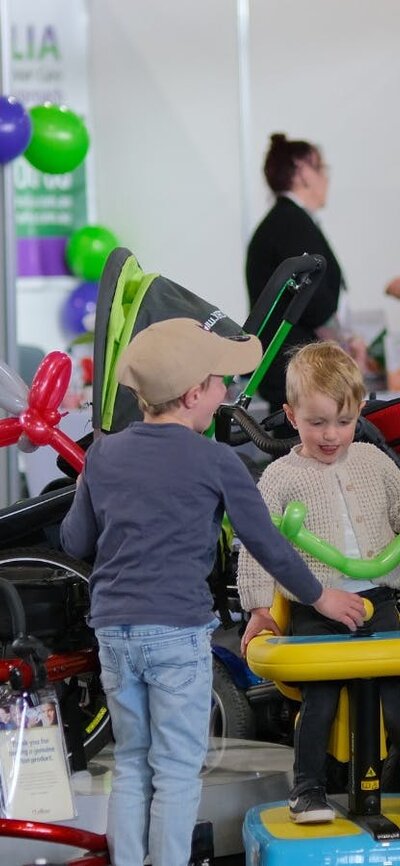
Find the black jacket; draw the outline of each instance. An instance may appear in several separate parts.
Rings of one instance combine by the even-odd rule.
[[[335,256],[322,232],[307,211],[285,196],[281,196],[256,229],[248,247],[246,266],[246,277],[251,309],[268,280],[280,263],[287,258],[305,253],[323,255],[327,263],[325,275],[312,300],[297,324],[293,327],[276,359],[275,359],[259,389],[262,396],[275,406],[283,403],[285,396],[285,368],[287,360],[285,353],[288,348],[316,340],[315,329],[323,325],[337,310],[340,288],[343,284],[341,269]],[[276,327],[281,323],[277,320]]]

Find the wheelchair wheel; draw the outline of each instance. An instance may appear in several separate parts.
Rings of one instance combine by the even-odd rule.
[[[214,656],[213,661],[213,673],[212,704],[210,724],[210,736],[237,739],[254,739],[256,727],[254,714],[245,694],[242,690],[238,689],[224,664]]]
[[[87,564],[73,558],[62,552],[36,547],[0,551],[0,575],[12,581],[20,591],[21,598],[24,604],[23,586],[29,590],[30,581],[33,586],[42,580],[44,575],[50,592],[52,582],[62,584],[64,579],[70,579],[74,588],[79,587],[77,602],[81,608],[80,615],[82,626],[71,627],[64,644],[47,633],[46,629],[30,627],[31,610],[26,607],[27,631],[42,639],[51,654],[57,652],[67,655],[96,645],[93,631],[85,624],[84,617],[89,605],[88,580],[90,573],[90,568]],[[110,718],[101,684],[99,671],[87,671],[52,682],[58,695],[69,757],[73,767],[72,744],[78,740],[86,761],[90,760],[112,739]],[[9,644],[5,647],[3,643],[3,657],[12,655]],[[50,621],[48,625],[54,630],[56,625]],[[43,626],[43,616],[40,612],[40,603],[38,609]]]

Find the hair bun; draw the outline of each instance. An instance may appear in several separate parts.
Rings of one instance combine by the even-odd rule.
[[[283,133],[273,133],[270,138],[271,144],[271,146],[276,147],[280,147],[280,146],[288,144],[288,141],[285,134]]]

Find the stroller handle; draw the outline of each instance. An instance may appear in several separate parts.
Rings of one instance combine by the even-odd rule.
[[[297,322],[308,305],[312,296],[316,290],[326,270],[326,261],[322,255],[304,253],[303,255],[285,259],[277,268],[268,281],[252,309],[243,327],[245,332],[260,336],[263,329],[266,310],[270,310],[274,305],[283,289],[287,287],[291,289],[294,295],[285,312],[285,320],[292,325]]]
[[[215,438],[232,446],[239,446],[250,441],[263,452],[271,455],[276,458],[286,455],[294,445],[299,442],[298,436],[284,439],[278,439],[272,438],[271,434],[249,414],[245,408],[239,405],[222,404],[218,409],[215,416]],[[235,431],[231,429],[232,422],[236,423],[240,429]]]

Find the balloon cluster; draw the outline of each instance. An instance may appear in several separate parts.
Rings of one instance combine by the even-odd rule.
[[[37,105],[28,110],[12,96],[0,96],[0,164],[5,164],[22,154],[35,168],[44,173],[59,174],[73,171],[83,162],[89,147],[89,136],[83,120],[68,108],[48,103]],[[72,274],[83,281],[67,298],[61,311],[61,324],[67,332],[74,335],[92,330],[97,293],[97,283],[109,254],[118,244],[116,236],[106,227],[95,225],[88,225],[74,232],[66,245],[66,262]]]
[[[31,139],[32,131],[32,125],[30,117],[22,104],[12,97],[0,96],[0,163],[3,164],[10,161],[25,151]]]
[[[73,233],[67,243],[66,250],[66,260],[69,268],[75,276],[83,278],[83,282],[76,287],[68,296],[61,311],[61,324],[67,333],[76,334],[93,331],[94,327],[94,319],[98,289],[98,283],[106,261],[110,253],[118,244],[118,239],[109,229],[96,225],[87,225]]]
[[[29,389],[20,376],[16,373],[4,362],[0,360],[0,407],[15,417],[0,419],[0,447],[17,443],[21,450],[30,451],[41,445],[50,445],[73,466],[78,473],[82,471],[85,451],[56,426],[64,415],[59,410],[70,380],[71,372],[71,359],[64,353],[55,350],[46,356],[39,366]]]
[[[27,111],[23,104],[11,96],[2,95],[0,99],[0,163],[5,164],[22,154],[36,168],[43,172],[58,174],[71,171],[78,167],[85,157],[89,146],[89,135],[82,119],[64,106],[58,106],[48,103],[36,106]]]
[[[118,244],[117,238],[109,229],[96,225],[88,225],[78,230],[71,235],[66,247],[66,261],[72,273],[86,281],[91,282],[99,280],[106,260],[111,252]]]
[[[58,174],[72,171],[80,165],[85,158],[89,145],[89,135],[81,118],[65,107],[47,103],[30,108],[30,114],[32,122],[32,137],[29,145],[24,155],[29,162],[40,171],[53,174]]]
[[[61,309],[61,323],[63,328],[67,334],[76,335],[87,333],[94,332],[95,315],[98,291],[98,284],[90,282],[83,282],[70,292],[65,300]]]

